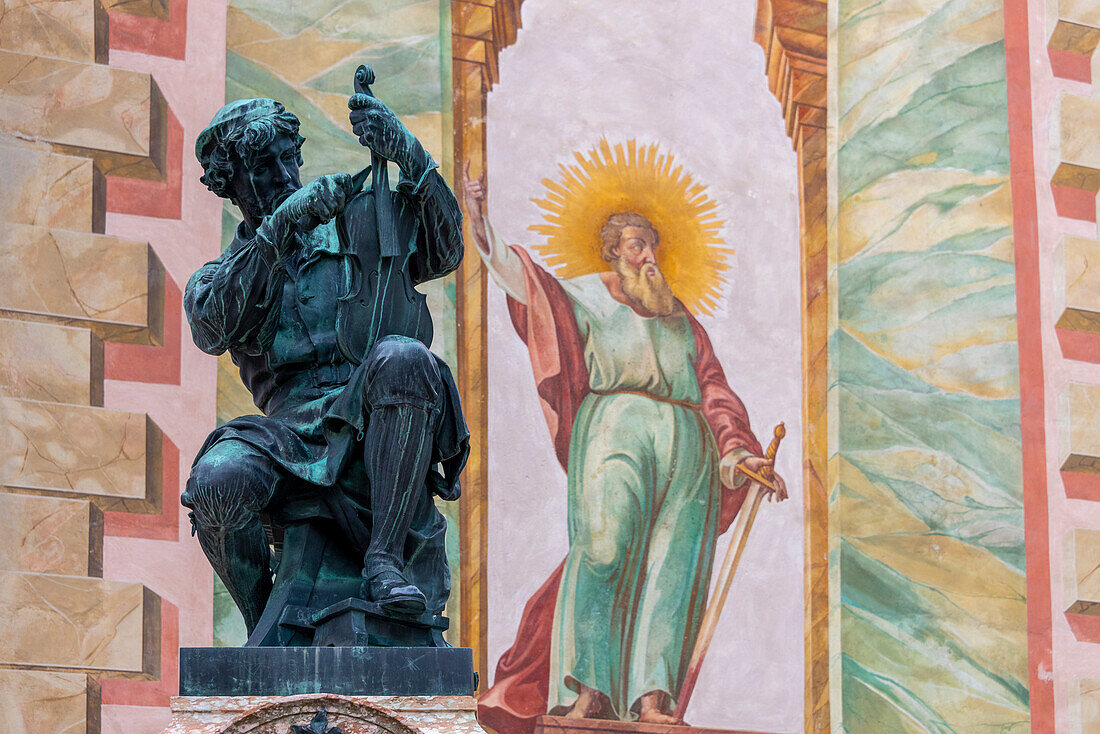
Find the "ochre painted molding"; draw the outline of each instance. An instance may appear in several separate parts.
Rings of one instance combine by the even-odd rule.
[[[825,482],[827,458],[827,356],[828,352],[826,114],[827,4],[818,0],[758,0],[754,39],[764,49],[769,87],[780,102],[787,130],[798,156],[801,247],[803,386],[803,440],[805,617],[805,732],[816,734],[830,730],[828,594],[828,496]]]
[[[459,644],[473,648],[474,664],[484,688],[488,681],[487,640],[487,564],[488,482],[487,287],[488,277],[466,223],[467,252],[456,278],[456,309],[458,352],[458,383],[471,436],[471,454],[462,479],[463,491],[460,506],[461,579]],[[455,1],[451,5],[454,137],[454,172],[463,172],[468,164],[471,177],[485,174],[486,147],[485,126],[486,95],[498,78],[497,58],[501,50],[514,42],[520,25],[520,0]]]

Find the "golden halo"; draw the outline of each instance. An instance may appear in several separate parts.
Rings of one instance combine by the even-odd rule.
[[[613,148],[604,139],[586,154],[574,153],[576,164],[560,164],[560,180],[543,179],[547,198],[531,200],[543,210],[543,221],[528,228],[547,237],[547,243],[533,246],[559,277],[569,278],[610,269],[601,256],[599,232],[610,214],[632,211],[647,217],[659,232],[658,263],[674,293],[694,312],[712,313],[720,297],[733,250],[717,234],[725,223],[716,216],[717,204],[668,153],[659,153],[658,144],[638,146],[634,138]]]

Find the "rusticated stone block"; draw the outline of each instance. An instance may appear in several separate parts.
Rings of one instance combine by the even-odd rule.
[[[16,666],[104,674],[145,679],[159,675],[160,659],[160,598],[140,584],[67,576],[0,571],[0,626],[5,632],[0,638],[0,667]]]
[[[0,569],[4,570],[94,577],[102,575],[102,552],[103,516],[101,511],[88,501],[6,493],[0,493],[0,517],[4,517],[4,532],[0,534]]]
[[[1059,397],[1059,455],[1062,461],[1061,472],[1067,496],[1077,499],[1100,500],[1100,386],[1069,382]]]
[[[106,64],[108,59],[108,16],[101,0],[5,0],[3,12],[0,16],[0,48],[27,54],[94,63]]]
[[[0,483],[22,492],[92,499],[101,509],[134,512],[159,512],[162,501],[162,433],[147,415],[87,407],[9,399],[0,402]]]
[[[89,330],[47,323],[0,319],[0,342],[4,347],[0,352],[0,394],[16,398],[85,405],[102,405],[103,395],[104,360],[103,342]]]
[[[1066,593],[1066,599],[1071,601],[1066,612],[1100,616],[1100,530],[1093,530],[1074,528],[1067,538],[1064,578]]]
[[[147,243],[108,236],[13,224],[0,230],[0,272],[7,273],[4,287],[0,289],[0,316],[18,319],[43,320],[89,328],[103,340],[158,345],[163,344],[164,292],[164,271],[161,263]]]
[[[1070,732],[1074,734],[1086,734],[1093,732],[1100,731],[1100,679],[1091,678],[1080,678],[1070,684],[1070,699],[1069,716],[1071,724]]]
[[[0,145],[0,159],[4,164],[4,174],[0,179],[0,221],[84,232],[103,232],[105,220],[105,180],[88,158],[51,153],[45,144],[37,148],[27,145]]]
[[[1075,528],[1065,537],[1064,550],[1063,582],[1067,607],[1065,613],[1071,629],[1079,640],[1100,644],[1100,530]]]
[[[1085,238],[1065,237],[1054,258],[1061,272],[1056,277],[1057,310],[1059,317],[1056,326],[1056,331],[1064,356],[1069,359],[1100,362],[1100,241]]]
[[[86,674],[23,670],[0,670],[0,730],[7,732],[26,732],[68,734],[100,734],[100,693],[98,684]]]
[[[1090,0],[1057,0],[1057,15],[1059,20],[1088,27],[1100,28],[1100,7]]]
[[[83,63],[0,50],[0,130],[9,134],[49,143],[59,152],[90,156],[103,174],[163,181],[166,169],[167,114],[163,97],[151,75],[92,63]]]
[[[1096,221],[1096,194],[1100,189],[1100,105],[1100,99],[1079,95],[1063,94],[1060,99],[1057,129],[1057,165],[1051,183],[1058,214],[1066,217],[1091,221]]]

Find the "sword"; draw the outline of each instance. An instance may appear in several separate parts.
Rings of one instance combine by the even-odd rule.
[[[746,544],[748,535],[764,495],[761,485],[777,490],[772,480],[775,472],[768,466],[761,472],[753,472],[739,466],[738,470],[757,483],[751,487],[737,516],[729,547],[721,568],[716,585],[716,595],[707,606],[689,665],[673,716],[682,722],[699,675],[702,663],[711,642],[730,587]],[[774,436],[765,453],[765,458],[774,460],[781,440],[786,434],[784,422],[774,428]]]

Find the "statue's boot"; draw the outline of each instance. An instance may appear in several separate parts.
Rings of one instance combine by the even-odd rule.
[[[220,577],[243,616],[248,634],[252,634],[261,616],[272,589],[270,566],[270,552],[263,527],[259,519],[254,519],[241,529],[229,530],[224,528],[211,529],[197,525],[195,530],[201,547],[216,573]]]
[[[382,406],[372,411],[365,437],[366,467],[370,483],[372,522],[371,540],[365,555],[363,575],[363,596],[385,609],[402,613],[420,613],[426,610],[426,597],[416,585],[408,581],[402,572],[404,567],[403,551],[413,518],[423,501],[431,501],[425,486],[433,442],[431,412],[412,405],[398,404]]]

